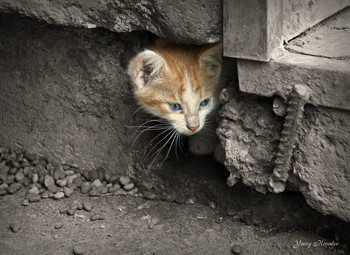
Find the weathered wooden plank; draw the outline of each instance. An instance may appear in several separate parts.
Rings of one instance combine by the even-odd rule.
[[[284,16],[283,25],[283,35],[285,40],[288,41],[313,26],[337,12],[350,5],[350,0],[311,0],[307,1],[303,0],[283,0],[283,18]]]
[[[239,58],[263,61],[269,61],[272,53],[281,43],[282,37],[283,19],[282,15],[283,11],[282,5],[283,1],[279,0],[224,0],[223,7],[223,34],[224,56],[229,57]]]

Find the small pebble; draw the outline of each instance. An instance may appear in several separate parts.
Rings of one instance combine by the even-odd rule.
[[[120,184],[122,185],[126,185],[130,183],[130,178],[127,176],[121,176],[119,179]]]
[[[180,195],[177,196],[175,200],[175,202],[180,204],[184,204],[186,199],[185,196],[180,194]]]
[[[56,233],[54,236],[54,239],[57,239],[58,237],[58,235]]]
[[[135,183],[130,183],[126,184],[123,188],[125,189],[123,190],[129,191],[133,189],[135,185],[133,184]]]
[[[105,225],[100,225],[100,229],[105,229]]]
[[[78,255],[83,255],[85,252],[85,250],[82,246],[78,245],[74,245],[73,248],[73,254]]]
[[[94,180],[98,179],[98,174],[96,170],[92,170],[88,172],[89,179],[90,181],[94,181]]]
[[[47,190],[45,191],[41,194],[41,198],[45,199],[48,198],[52,198],[53,197],[53,193],[51,191]]]
[[[55,182],[54,178],[49,175],[46,175],[44,178],[44,184],[46,188],[49,188],[51,186],[55,186]],[[34,177],[34,174],[33,175]]]
[[[19,231],[21,228],[20,224],[16,223],[11,223],[9,227],[13,233],[15,233],[19,232]]]
[[[60,180],[56,180],[56,184],[60,186],[61,187],[65,187],[67,184],[67,179],[58,179]]]
[[[119,181],[119,176],[115,175],[114,175],[110,177],[109,182],[113,184],[117,184]]]
[[[156,198],[156,194],[150,191],[144,191],[143,194],[146,199],[150,200],[154,200]]]
[[[19,171],[18,171],[15,176],[15,180],[18,182],[21,182],[24,178],[25,177],[23,173]]]
[[[76,210],[71,208],[70,208],[66,210],[66,214],[72,216],[75,214]]]
[[[73,174],[71,175],[70,175],[66,177],[67,181],[68,185],[69,184],[73,183],[74,179],[75,179],[79,176],[77,174]]]
[[[118,196],[121,195],[127,195],[127,192],[126,191],[122,189],[119,189],[113,193]]]
[[[32,188],[28,190],[28,193],[38,195],[40,193],[38,188],[35,186],[32,187]]]
[[[66,176],[70,176],[76,173],[75,172],[74,170],[65,170],[64,172]]]
[[[93,187],[101,187],[102,185],[101,181],[98,179],[97,179],[93,181],[91,185]]]
[[[34,173],[32,177],[32,181],[33,183],[37,183],[38,181],[38,174],[36,173]]]
[[[81,177],[78,177],[73,179],[73,183],[78,187],[80,187],[83,183],[83,181]]]
[[[112,193],[113,193],[118,190],[122,188],[121,187],[119,184],[115,184],[111,187],[109,187],[109,192]]]
[[[18,168],[14,167],[9,170],[9,174],[15,175],[17,173],[17,169]]]
[[[101,186],[100,188],[99,186],[99,191],[101,194],[105,194],[108,193],[108,188],[105,186]]]
[[[56,181],[60,179],[64,179],[65,178],[65,174],[62,168],[60,167],[59,167],[55,170],[54,175],[55,176],[53,176]]]
[[[64,192],[58,191],[60,192],[56,192],[53,197],[56,199],[60,199],[64,197],[65,196]]]
[[[72,189],[75,190],[77,189],[77,186],[73,183],[69,183],[67,186],[67,187]]]
[[[67,210],[68,209],[59,209],[59,213],[62,214],[66,214]]]
[[[99,196],[100,194],[100,192],[97,187],[92,187],[92,188],[89,192],[89,196]]]
[[[29,204],[29,203],[28,199],[25,199],[22,204],[24,206],[28,206]]]
[[[4,183],[0,185],[0,189],[4,189],[8,188],[8,184]]]
[[[64,187],[63,191],[66,197],[70,197],[74,192],[74,190],[70,188]]]
[[[134,188],[127,193],[132,196],[136,195],[137,191],[138,193],[138,188],[136,187]]]
[[[243,248],[239,245],[233,245],[231,248],[231,252],[234,254],[241,254],[243,250]]]
[[[69,208],[76,210],[81,210],[83,207],[82,202],[78,201],[79,200],[74,200],[70,206]]]
[[[8,193],[7,192],[5,189],[4,189],[0,189],[0,196],[2,196]]]
[[[184,203],[187,205],[192,205],[196,203],[196,197],[192,196],[188,196],[190,197],[187,197]]]
[[[74,217],[80,218],[81,219],[85,219],[85,215],[81,214],[75,213]]]
[[[54,224],[54,228],[57,229],[61,229],[63,227],[63,223],[62,222],[58,222]]]
[[[47,187],[47,189],[53,193],[56,193],[61,189],[58,187],[54,184]]]
[[[102,220],[106,219],[101,215],[97,213],[97,214],[92,215],[90,218],[91,221]]]
[[[93,207],[92,203],[88,201],[84,201],[83,204],[83,209],[86,211],[90,212],[91,211]]]
[[[30,203],[40,202],[39,201],[41,200],[41,196],[38,194],[32,194],[27,197],[27,198]]]
[[[91,184],[88,182],[83,182],[81,186],[80,185],[81,191],[81,193],[86,194],[84,193],[88,193],[91,189]]]
[[[21,190],[22,185],[19,183],[12,183],[7,189],[7,193],[12,194],[13,194],[19,190],[20,188]]]

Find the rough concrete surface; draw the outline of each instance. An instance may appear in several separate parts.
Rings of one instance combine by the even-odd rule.
[[[143,47],[143,43],[149,42],[147,34],[142,36],[143,40],[139,40],[140,34],[130,34],[124,35],[114,34],[102,29],[93,30],[57,27],[35,22],[29,19],[21,19],[17,16],[2,14],[0,18],[0,106],[1,110],[0,121],[0,139],[2,146],[12,147],[17,145],[29,151],[48,156],[53,156],[68,164],[77,162],[82,169],[89,170],[102,166],[112,171],[121,173],[127,171],[129,164],[133,162],[130,148],[135,130],[125,127],[137,123],[133,114],[137,107],[133,99],[125,69],[129,58]]]
[[[76,1],[44,0],[45,1],[35,0],[30,1],[22,0],[18,1],[6,0],[0,0],[0,12],[20,13],[26,16],[47,22],[51,24],[92,28],[99,27],[103,27],[116,32],[126,32],[146,30],[155,34],[160,37],[165,37],[169,40],[184,42],[202,44],[219,41],[222,33],[222,26],[221,1],[217,0],[213,1],[209,0],[185,0],[177,1],[167,0],[119,1],[102,0],[94,1],[74,0]]]
[[[299,133],[299,141],[298,146],[294,152],[293,173],[301,180],[300,189],[303,194],[310,205],[325,214],[333,214],[346,221],[350,222],[350,170],[349,166],[350,160],[350,115],[348,111],[343,111],[321,107],[317,108],[308,105],[305,110],[305,117],[302,129]]]
[[[283,11],[284,20],[283,24],[284,38],[288,41],[299,35],[301,33],[337,12],[346,7],[350,5],[349,0],[335,0],[331,1],[327,0],[312,0],[308,1],[302,0],[285,0],[283,4],[284,12]]]
[[[350,61],[350,45],[349,41],[350,33],[350,7],[348,7],[335,16],[331,17],[312,28],[308,31],[302,35],[290,41],[287,47],[288,50],[292,50],[295,52],[307,55],[323,57],[335,59],[345,60]]]
[[[325,214],[332,214],[346,221],[350,221],[349,193],[350,136],[349,122],[350,98],[349,89],[350,79],[349,72],[350,68],[348,54],[348,27],[350,9],[348,8],[328,19],[299,38],[294,39],[286,49],[293,49],[293,53],[286,51],[284,56],[269,63],[260,63],[244,60],[238,60],[238,69],[239,87],[241,91],[263,96],[270,97],[277,95],[284,97],[286,104],[290,102],[291,91],[297,86],[301,86],[310,96],[306,98],[305,112],[301,117],[300,128],[290,136],[298,136],[292,147],[293,152],[290,162],[283,162],[286,166],[290,165],[287,188],[301,191],[310,205]],[[242,178],[244,182],[264,193],[263,183],[267,184],[267,177],[273,173],[277,152],[281,155],[282,151],[277,149],[278,144],[283,143],[279,139],[291,139],[291,137],[277,137],[282,132],[279,125],[287,121],[283,117],[273,116],[273,105],[271,99],[258,100],[253,96],[249,97],[255,101],[250,107],[246,100],[239,100],[236,96],[223,106],[221,113],[222,118],[218,132],[226,151],[226,164],[234,177]],[[262,129],[258,119],[264,120],[268,129]],[[253,120],[249,127],[245,124],[246,115]],[[249,146],[259,152],[253,156],[248,150]],[[260,152],[263,160],[259,162],[256,158]],[[303,44],[297,44],[298,40],[305,41],[305,50]],[[251,131],[256,129],[261,129],[258,135]],[[317,48],[321,45],[324,50]]]
[[[239,178],[246,184],[255,188],[262,193],[266,193],[266,184],[272,172],[274,164],[274,159],[276,152],[282,126],[277,117],[273,117],[272,107],[272,103],[267,100],[250,96],[237,95],[222,107],[220,113],[221,121],[217,132],[222,142],[226,156],[225,164],[231,173]]]

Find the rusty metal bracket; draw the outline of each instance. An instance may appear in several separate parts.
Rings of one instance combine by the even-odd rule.
[[[298,130],[302,120],[303,116],[304,106],[310,96],[310,91],[308,87],[304,85],[295,85],[290,95],[290,99],[288,103],[287,113],[283,127],[282,133],[275,163],[275,167],[273,173],[270,178],[268,184],[270,192],[279,193],[285,190],[286,181],[288,180],[290,167],[290,163],[293,151],[297,138]]]

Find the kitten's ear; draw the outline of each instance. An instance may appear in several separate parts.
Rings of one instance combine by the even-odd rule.
[[[143,86],[150,85],[151,81],[160,76],[160,71],[163,66],[166,66],[165,62],[163,58],[153,51],[149,50],[145,50],[137,55],[136,57],[132,59],[129,65],[128,69],[128,73],[132,80],[139,89],[145,87]]]
[[[202,53],[201,57],[200,58],[200,65],[202,65],[206,68],[209,75],[216,78],[220,76],[221,71],[222,59],[222,44],[218,44],[214,46],[213,46]]]

